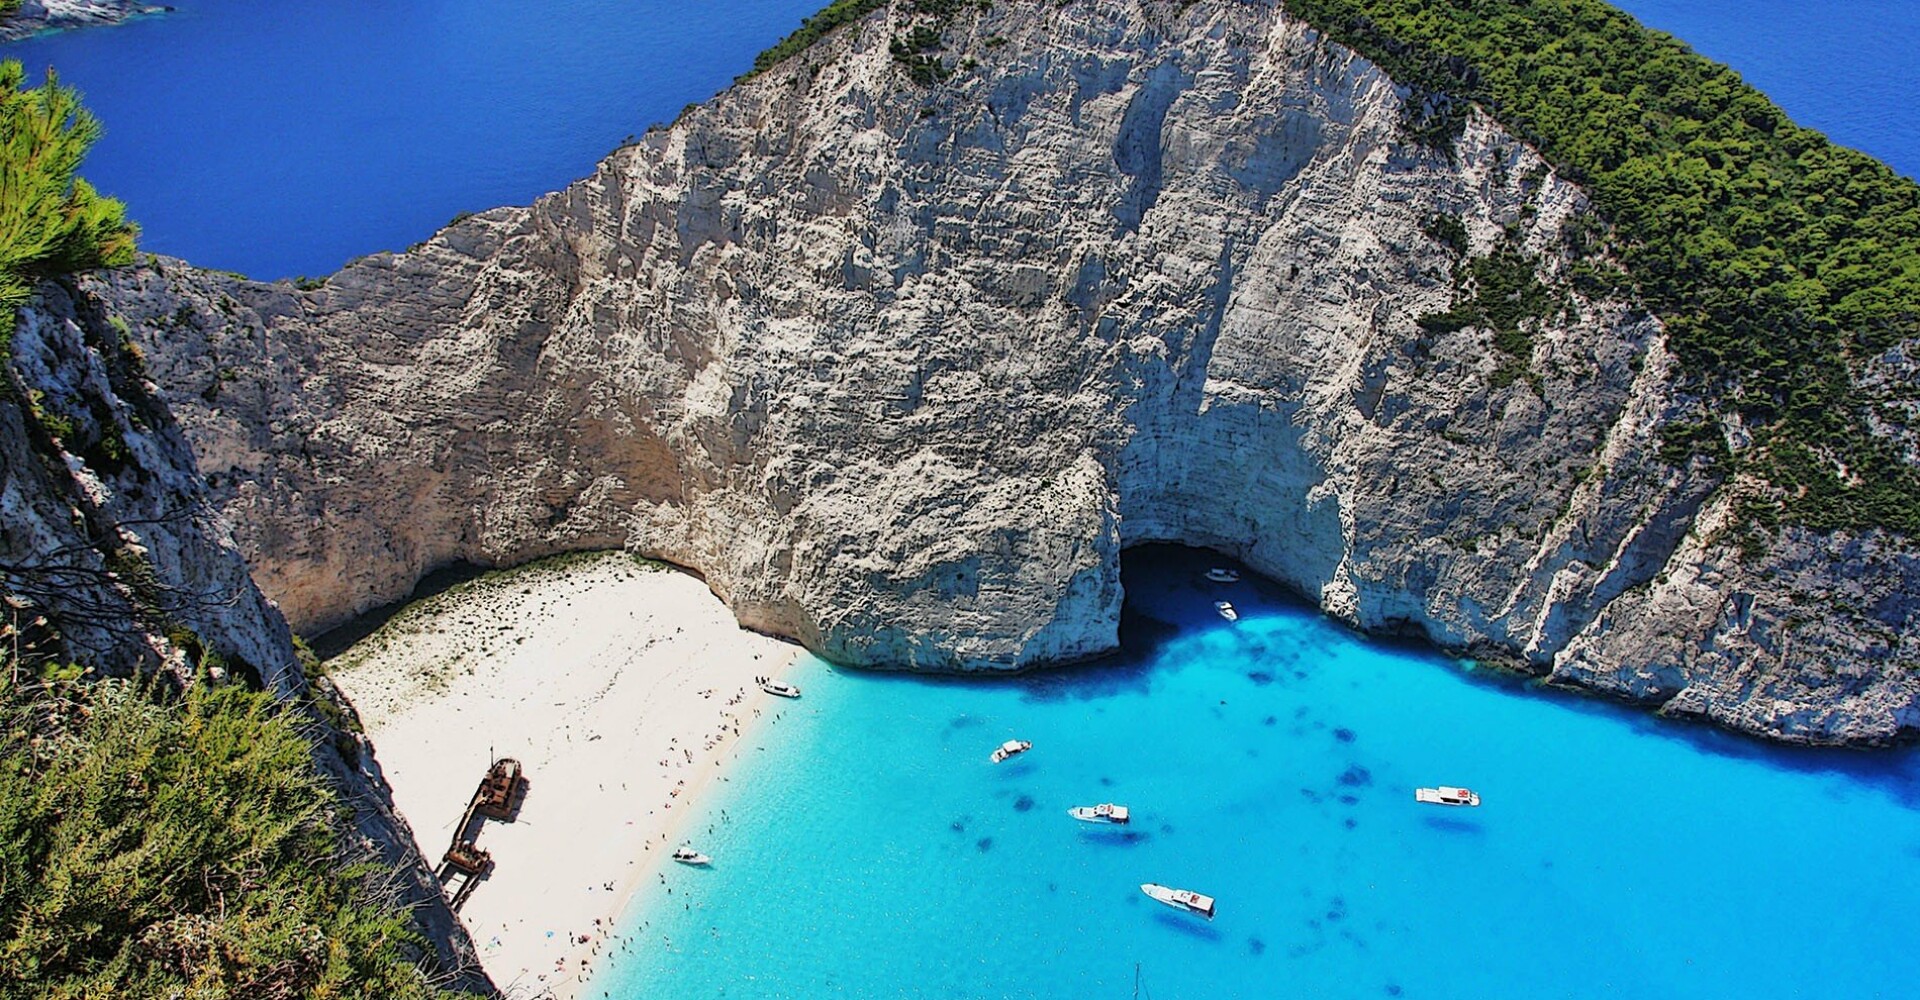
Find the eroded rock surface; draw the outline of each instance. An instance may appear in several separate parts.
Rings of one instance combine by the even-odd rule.
[[[1121,548],[1156,539],[1214,547],[1288,583],[1359,628],[1407,633],[1565,680],[1787,740],[1878,742],[1920,729],[1913,635],[1920,568],[1905,538],[1784,532],[1769,548],[1742,554],[1712,470],[1661,461],[1658,430],[1697,405],[1674,390],[1660,322],[1628,304],[1574,293],[1565,232],[1589,210],[1582,193],[1477,112],[1451,154],[1413,144],[1400,127],[1406,93],[1374,67],[1263,2],[999,3],[951,22],[943,56],[959,72],[931,90],[914,85],[887,52],[913,15],[885,10],[609,156],[590,177],[528,208],[499,209],[458,223],[412,250],[360,260],[313,290],[248,282],[171,263],[90,278],[85,294],[132,325],[262,586],[301,630],[321,629],[404,594],[425,571],[456,560],[502,565],[565,549],[622,546],[698,569],[747,625],[790,635],[840,662],[931,669],[1010,669],[1095,655],[1116,644]],[[1418,322],[1450,308],[1460,256],[1429,223],[1457,216],[1474,255],[1517,244],[1554,296],[1516,359],[1484,329]]]

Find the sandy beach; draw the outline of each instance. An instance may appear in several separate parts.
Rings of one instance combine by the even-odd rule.
[[[753,724],[786,704],[757,688],[756,676],[780,676],[799,651],[794,646],[742,629],[700,580],[614,553],[554,560],[472,581],[411,606],[328,664],[360,713],[398,805],[430,863],[438,862],[480,778],[494,757],[514,757],[524,766],[529,788],[513,822],[488,821],[477,839],[495,863],[460,911],[490,975],[511,998],[572,997],[592,960],[609,946],[616,921],[637,885],[679,841],[676,823],[704,787],[727,778],[727,763]]]

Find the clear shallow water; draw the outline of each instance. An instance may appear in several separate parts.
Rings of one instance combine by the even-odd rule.
[[[1681,38],[1700,53],[1734,67],[1752,85],[1766,93],[1799,123],[1826,133],[1838,143],[1870,153],[1910,177],[1920,177],[1920,65],[1920,2],[1899,0],[1611,0],[1643,23]]]
[[[1297,605],[1239,584],[1242,623],[1224,627],[1191,565],[1132,573],[1136,606],[1171,625],[1128,664],[1014,681],[964,683],[844,673],[812,661],[798,673],[809,694],[757,742],[765,747],[707,809],[715,871],[668,871],[677,893],[644,897],[632,918],[647,946],[604,968],[596,988],[617,996],[1130,996],[1137,961],[1153,997],[1550,997],[1893,997],[1912,993],[1911,936],[1920,918],[1920,759],[1783,752],[1589,701],[1529,693],[1421,652],[1364,644]],[[714,92],[824,0],[551,0],[343,0],[330,4],[179,0],[188,9],[159,19],[0,46],[0,55],[59,68],[109,126],[85,173],[144,223],[146,248],[265,277],[330,271],[351,256],[416,242],[459,211],[527,201],[578,176],[622,139]],[[1625,0],[1625,9],[1735,67],[1801,120],[1915,175],[1920,168],[1920,3],[1875,0],[1808,5],[1780,0]],[[1147,902],[1135,886],[1154,879],[1219,894],[1220,919],[1200,924]],[[1488,799],[1476,812],[1413,806],[1411,786],[1444,781],[1472,782]],[[1132,804],[1139,819],[1126,837],[1072,823],[1062,810],[1106,799]],[[1028,759],[994,769],[984,754],[1015,733],[1039,743]]]
[[[1127,584],[1133,610],[1161,624],[1133,623],[1130,642],[1149,645],[1121,664],[1014,680],[965,682],[840,671],[809,659],[796,674],[807,695],[750,742],[749,758],[693,823],[697,845],[717,859],[710,872],[674,867],[636,903],[627,927],[636,946],[600,968],[589,997],[1131,997],[1137,961],[1151,997],[1911,997],[1920,917],[1920,756],[1783,751],[1591,700],[1532,690],[1419,650],[1366,643],[1282,595],[1247,582],[1223,588],[1203,582],[1204,556],[1162,552],[1130,559]],[[1147,880],[1217,895],[1219,916],[1211,924],[1157,906],[1137,890]],[[1486,799],[1477,811],[1416,805],[1411,789],[1433,783],[1469,783]],[[1107,799],[1132,806],[1136,820],[1125,832],[1075,823],[1063,810]],[[1033,752],[999,767],[985,760],[994,745],[1015,736],[1035,741]],[[1223,589],[1244,614],[1228,626],[1210,608]]]
[[[761,51],[798,26],[824,0],[384,0],[172,0],[181,10],[109,29],[74,31],[0,46],[0,57],[23,59],[34,79],[50,64],[84,95],[108,129],[83,171],[99,189],[124,199],[144,230],[142,248],[264,278],[329,273],[354,256],[404,247],[425,238],[459,212],[527,202],[582,175],[625,138],[724,88]]]

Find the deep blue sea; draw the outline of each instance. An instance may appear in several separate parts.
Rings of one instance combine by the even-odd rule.
[[[124,199],[144,231],[143,248],[263,278],[329,273],[359,254],[404,248],[429,236],[457,213],[526,202],[591,172],[596,162],[625,139],[718,92],[825,0],[171,0],[180,10],[113,28],[64,33],[0,46],[0,56],[24,60],[33,79],[50,64],[82,92],[108,130],[82,171],[99,189]]]
[[[0,45],[0,56],[22,58],[35,75],[51,64],[84,92],[108,131],[83,171],[102,190],[125,199],[145,231],[144,248],[264,278],[331,272],[353,256],[417,243],[459,212],[525,203],[578,177],[624,139],[712,95],[826,0],[331,0],[174,0],[180,11],[107,30],[83,31]],[[1910,176],[1920,174],[1920,2],[1909,0],[1625,0],[1625,9],[1735,67],[1805,123],[1882,158]]]
[[[666,872],[676,892],[641,897],[627,927],[636,946],[600,967],[592,993],[623,997],[1129,997],[1181,998],[1910,997],[1920,993],[1920,756],[1785,751],[1604,703],[1537,690],[1422,651],[1364,642],[1251,578],[1223,590],[1201,579],[1202,557],[1165,551],[1129,557],[1129,656],[1103,666],[1011,680],[965,682],[844,672],[809,659],[794,673],[805,689],[695,823],[715,868]],[[1,46],[0,55],[58,67],[109,127],[84,172],[145,225],[145,248],[263,277],[326,273],[353,256],[419,241],[457,212],[528,201],[581,175],[617,143],[716,91],[825,0],[337,0],[331,3],[181,0],[178,14]],[[1803,122],[1920,175],[1920,1],[1624,0],[1627,10],[1737,68]],[[1150,903],[1136,886],[1161,881],[1217,895],[1220,916],[1209,924]],[[1064,809],[1108,800],[1131,805],[1137,820],[1124,832],[1074,824]],[[1469,783],[1486,797],[1477,811],[1415,805],[1413,786]],[[1035,741],[1033,753],[996,768],[986,753],[1012,735]],[[1210,609],[1223,591],[1245,614],[1229,625]]]

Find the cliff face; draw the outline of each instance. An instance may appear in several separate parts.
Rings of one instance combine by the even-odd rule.
[[[26,658],[71,661],[117,677],[168,672],[188,683],[197,671],[189,656],[230,679],[258,683],[291,705],[338,698],[327,681],[303,676],[286,622],[257,589],[226,525],[210,501],[187,440],[146,377],[144,357],[123,322],[74,297],[62,283],[45,283],[10,335],[0,384],[0,622],[17,630]],[[413,911],[451,981],[470,990],[491,991],[466,935],[445,904],[363,741],[329,726],[316,713],[315,765],[352,808],[348,842],[395,873],[391,888]]]
[[[363,259],[309,292],[165,264],[90,278],[84,294],[132,324],[264,589],[301,629],[320,629],[405,593],[425,571],[454,560],[509,563],[560,550],[619,545],[699,569],[746,625],[791,635],[840,662],[933,669],[1006,669],[1094,655],[1115,645],[1122,547],[1162,539],[1216,548],[1290,584],[1356,627],[1419,635],[1556,678],[1783,739],[1873,742],[1920,730],[1913,638],[1920,563],[1905,538],[1787,532],[1743,554],[1712,469],[1664,464],[1658,434],[1695,405],[1672,388],[1661,325],[1627,303],[1574,292],[1566,235],[1589,211],[1582,194],[1476,111],[1450,156],[1408,141],[1405,90],[1267,3],[1079,0],[962,13],[945,30],[951,81],[918,88],[887,52],[913,15],[885,10],[608,157],[593,175],[527,209],[501,209],[461,222],[407,253]],[[1457,216],[1471,256],[1530,255],[1543,300],[1519,340],[1418,319],[1448,310],[1471,267],[1431,223]]]
[[[62,286],[48,283],[11,333],[0,413],[0,547],[4,547],[4,589],[37,614],[49,615],[57,635],[47,652],[123,676],[168,669],[185,672],[180,645],[218,650],[230,671],[246,676],[289,700],[306,689],[285,622],[251,582],[246,564],[206,494],[191,450],[165,406],[151,394],[140,350],[119,325],[77,303]]]

